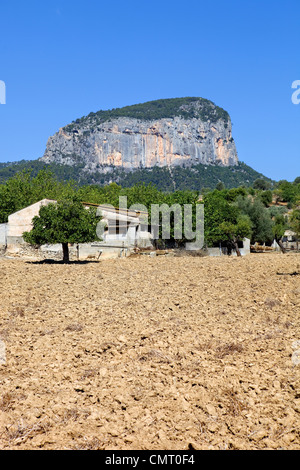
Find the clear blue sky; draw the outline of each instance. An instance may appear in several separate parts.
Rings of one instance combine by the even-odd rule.
[[[184,0],[127,0],[71,0],[38,1],[32,0],[1,0],[0,77],[6,84],[6,105],[0,105],[0,162],[15,161],[22,159],[37,159],[43,155],[48,137],[68,123],[93,111],[118,107],[163,98],[198,96],[209,99],[230,112],[233,124],[233,132],[240,160],[272,178],[292,180],[300,174],[300,106],[292,103],[292,82],[300,79],[300,0]]]

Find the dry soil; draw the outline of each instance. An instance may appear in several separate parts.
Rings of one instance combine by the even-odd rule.
[[[245,258],[173,257],[141,257],[64,265],[29,262],[31,261],[0,258],[0,338],[6,353],[6,363],[0,366],[0,449],[114,449],[121,450],[250,449],[300,449],[300,366],[295,359],[295,350],[300,347],[300,254],[252,254]]]

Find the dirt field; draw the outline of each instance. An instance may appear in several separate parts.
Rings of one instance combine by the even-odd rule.
[[[0,337],[6,348],[6,364],[0,366],[0,449],[116,449],[120,450],[253,449],[300,449],[300,365],[294,362],[295,342],[300,340],[300,274],[300,254],[253,254],[246,258],[150,257],[112,260],[83,264],[37,264],[20,260],[0,259]]]

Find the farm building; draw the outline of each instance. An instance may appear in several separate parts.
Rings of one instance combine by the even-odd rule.
[[[125,209],[114,208],[108,205],[95,205],[98,209],[104,228],[102,240],[91,243],[71,245],[70,252],[73,258],[82,260],[90,258],[116,257],[129,255],[136,248],[147,248],[152,246],[151,243],[152,235],[148,227],[148,214],[140,211],[133,211]],[[25,256],[37,254],[43,257],[61,257],[62,245],[43,245],[38,250],[34,249],[24,242],[22,235],[26,231],[31,231],[33,217],[38,215],[41,207],[56,201],[44,199],[38,202],[20,210],[10,215],[6,224],[0,224],[0,248],[8,254]],[[87,207],[92,206],[92,204],[82,203]]]
[[[296,233],[290,230],[286,230],[282,239],[282,243],[285,249],[289,251],[290,250],[298,250],[299,248],[299,241]]]

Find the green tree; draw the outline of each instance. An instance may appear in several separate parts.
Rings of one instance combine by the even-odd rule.
[[[297,237],[297,248],[298,246],[298,245],[300,237],[300,209],[298,208],[296,209],[294,209],[291,215],[290,219],[290,223],[292,230],[296,233]]]
[[[282,252],[283,253],[287,252],[286,251],[282,243],[282,238],[284,234],[286,229],[288,228],[287,223],[285,217],[281,214],[280,214],[276,216],[275,217],[274,223],[272,231],[273,230],[274,237]]]
[[[32,203],[32,192],[30,172],[25,171],[16,175],[8,180],[5,184],[0,186],[0,223],[6,223],[9,215],[23,208]]]
[[[240,216],[235,224],[227,221],[222,222],[219,227],[222,234],[222,240],[226,239],[228,247],[232,250],[232,248],[236,250],[237,256],[241,256],[238,243],[247,237],[248,239],[251,235],[251,219],[247,216],[244,215]]]
[[[190,229],[195,234],[196,226],[196,208],[199,198],[199,192],[186,190],[184,191],[176,191],[165,196],[165,201],[169,207],[173,207],[176,209],[171,214],[170,224],[171,232],[171,239],[176,246],[182,245],[188,241],[192,241],[189,237],[191,233],[188,234],[188,239],[186,236]],[[192,210],[189,216],[187,213],[187,208]],[[181,233],[181,238],[178,237]]]
[[[294,184],[284,180],[280,182],[279,181],[278,187],[276,193],[281,201],[289,203],[293,203],[292,204],[296,202],[297,194],[297,185]]]
[[[297,177],[296,177],[293,183],[293,184],[297,185],[300,184],[300,176],[299,176]]]
[[[220,243],[228,241],[228,236],[222,225],[224,223],[235,225],[237,221],[240,211],[238,207],[229,203],[224,197],[221,191],[214,190],[204,196],[203,200],[204,204],[204,229],[205,241],[208,246],[213,246]]]
[[[96,208],[90,208],[86,209],[76,196],[70,199],[65,199],[55,203],[51,203],[46,206],[42,206],[39,212],[39,215],[33,218],[33,229],[29,232],[24,232],[23,237],[25,241],[33,245],[54,244],[61,243],[63,250],[63,262],[69,263],[69,243],[85,243],[94,241],[98,239],[96,232],[98,222],[100,220],[96,213]]]
[[[237,207],[241,210],[241,212],[249,217],[251,221],[252,227],[252,232],[251,239],[252,243],[258,242],[259,243],[271,243],[274,239],[274,235],[272,229],[273,224],[272,219],[270,213],[259,198],[256,199],[239,197],[236,202]]]
[[[216,188],[215,189],[219,191],[221,191],[225,189],[225,186],[223,182],[221,181],[220,181],[216,184]]]
[[[237,198],[241,196],[244,197],[247,195],[247,191],[246,188],[242,187],[238,187],[240,188],[232,188],[227,191],[226,192],[225,197],[229,202],[233,202],[236,201]]]
[[[122,187],[116,184],[117,183],[113,183],[103,187],[96,185],[87,185],[83,186],[78,189],[77,194],[81,201],[84,202],[99,204],[110,204],[116,207],[119,205],[119,196],[121,195]]]
[[[262,190],[266,190],[270,189],[271,185],[271,183],[270,182],[263,179],[264,178],[259,178],[254,181],[253,186],[254,189]]]
[[[63,197],[72,197],[76,191],[76,185],[71,181],[66,183],[58,182],[55,176],[48,170],[43,169],[34,177],[31,169],[19,172],[7,180],[5,184],[0,185],[0,223],[6,223],[9,215],[25,207],[35,203],[44,198],[52,199],[56,200]]]
[[[264,206],[268,207],[272,202],[272,191],[270,190],[266,190],[268,191],[262,191],[259,195],[259,199],[263,202]]]

